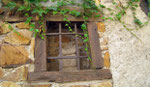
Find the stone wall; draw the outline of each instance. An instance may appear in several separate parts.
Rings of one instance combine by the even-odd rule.
[[[128,31],[118,22],[116,22],[108,20],[109,21],[99,22],[97,23],[99,36],[101,45],[102,55],[104,59],[104,63],[105,67],[103,68],[110,68],[113,76],[113,80],[109,79],[110,80],[90,81],[76,82],[68,83],[64,83],[42,82],[28,82],[27,79],[28,72],[33,72],[34,70],[34,51],[35,37],[34,39],[33,34],[29,29],[29,25],[25,25],[24,23],[8,23],[0,22],[0,77],[0,87],[113,87],[127,87],[150,87],[150,72],[149,68],[150,64],[150,45],[149,47],[150,39],[150,23],[149,21],[148,25],[138,30],[134,30],[132,31],[136,36],[137,37],[134,36]],[[129,9],[126,16],[122,18],[122,22],[123,21],[128,24],[130,28],[135,28],[136,25],[134,24],[133,19],[131,12]],[[137,15],[136,16],[140,18],[143,22],[147,20],[148,18],[139,6],[136,11]],[[105,5],[110,8],[115,9],[113,4],[112,6],[112,0],[101,0],[101,3]],[[105,16],[110,15],[109,11],[104,10],[104,14]],[[120,0],[123,5],[127,4],[125,0]],[[99,0],[95,0],[97,5],[99,4]],[[113,1],[117,1],[119,0],[115,0]]]
[[[34,51],[35,39],[33,36],[33,32],[29,31],[30,26],[27,24],[26,24],[23,22],[14,23],[10,23],[0,22],[0,67],[0,87],[112,87],[112,83],[111,79],[107,80],[91,81],[81,82],[63,83],[42,82],[28,82],[27,79],[28,72],[34,72],[34,60],[35,62],[34,55]],[[105,59],[105,68],[109,68],[110,64],[109,62],[108,43],[108,37],[107,39],[104,35],[105,29],[104,23],[100,23],[102,22],[98,23],[97,23],[101,41],[102,45],[103,55]]]
[[[122,26],[123,25],[118,22],[110,21],[105,21],[104,23],[106,27],[106,34],[104,35],[108,36],[109,40],[108,44],[109,48],[111,65],[111,69],[113,77],[113,87],[150,87],[150,72],[149,68],[150,64],[150,44],[149,46],[150,40],[150,23],[149,21],[148,25],[138,30],[135,29],[132,31],[136,36],[133,35]],[[135,23],[133,22],[133,18],[131,10],[128,10],[126,16],[122,18],[122,22],[123,21],[128,24],[129,27],[131,28],[135,28]],[[137,15],[136,16],[143,22],[145,22],[148,18],[146,15],[139,6],[136,11]],[[114,13],[116,11],[115,7],[112,4],[112,0],[101,0],[101,3],[105,5],[110,8],[115,9]],[[127,5],[127,3],[125,3],[129,0],[120,0],[123,5]],[[104,15],[106,16],[110,14],[110,12],[104,10]],[[119,0],[113,0],[117,2]]]
[[[27,80],[28,72],[34,72],[34,60],[35,62],[34,55],[35,39],[32,32],[29,30],[30,26],[29,25],[24,23],[25,22],[14,22],[8,23],[0,21],[0,87],[112,87],[112,80],[110,79],[101,80],[93,81],[71,82],[73,83],[63,83],[45,82],[38,81],[36,82],[28,82]],[[108,39],[105,35],[106,32],[104,23],[100,22],[98,24],[97,22],[99,37],[100,37],[101,47],[103,53],[105,68],[109,68],[110,66],[109,56],[108,47]],[[66,52],[66,50],[63,51]]]

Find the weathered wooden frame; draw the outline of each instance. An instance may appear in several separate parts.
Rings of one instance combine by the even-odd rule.
[[[34,72],[29,72],[28,75],[28,81],[38,81],[42,80],[46,81],[63,82],[82,81],[95,80],[108,79],[112,78],[111,73],[109,69],[103,69],[104,64],[104,61],[101,55],[100,45],[99,40],[99,36],[97,30],[96,24],[95,21],[102,21],[102,19],[98,19],[96,20],[93,18],[92,18],[87,21],[89,21],[88,24],[89,41],[91,49],[92,58],[93,66],[96,67],[95,69],[91,70],[82,70],[70,72],[64,72],[60,71],[56,72],[52,71],[53,72],[48,72],[46,66],[46,39],[42,40],[40,37],[36,37],[35,42],[35,68]],[[63,16],[59,15],[54,15],[56,16],[50,15],[52,16],[46,16],[44,21],[45,27],[46,25],[46,21],[54,21],[58,22],[63,21]],[[26,21],[26,18],[14,17],[10,17],[6,15],[4,18],[0,19],[1,20],[8,22],[15,22]],[[84,21],[83,18],[79,18],[71,16],[69,16],[69,20],[74,22],[83,21]],[[35,17],[32,21],[36,21],[36,28],[39,28],[38,19],[37,21]]]
[[[79,81],[96,80],[107,79],[111,78],[111,74],[109,69],[102,69],[104,65],[104,61],[101,55],[100,45],[99,40],[99,36],[97,30],[97,26],[95,22],[94,21],[90,21],[89,23],[88,21],[88,29],[90,42],[92,61],[93,65],[95,68],[96,69],[86,70],[82,70],[70,72],[56,71],[46,71],[46,39],[42,40],[38,36],[36,39],[35,52],[35,72],[33,72],[29,73],[28,78],[29,81],[35,81],[39,80],[59,82],[66,82]],[[45,22],[48,21],[50,20],[45,20]]]

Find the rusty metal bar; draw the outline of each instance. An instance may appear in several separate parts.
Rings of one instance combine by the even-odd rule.
[[[63,56],[62,51],[62,34],[61,36],[62,30],[62,25],[63,24],[59,23],[59,57],[62,57]],[[62,59],[59,59],[59,71],[62,71],[63,67],[63,63]]]
[[[83,58],[88,58],[88,56],[77,56],[79,57],[75,56],[64,56],[60,57],[47,57],[47,59],[70,59]]]
[[[77,61],[77,67],[79,71],[80,69],[80,60],[79,55],[78,42],[78,36],[75,36],[75,41],[76,45],[75,43],[76,47],[76,51]],[[75,22],[74,26],[75,30],[75,33],[77,33],[77,24]]]
[[[48,33],[46,34],[47,36],[52,35],[85,35],[82,33]]]

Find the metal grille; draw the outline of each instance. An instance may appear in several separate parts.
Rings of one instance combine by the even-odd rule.
[[[59,55],[56,57],[50,57],[48,56],[47,58],[48,60],[53,59],[59,59],[59,71],[62,71],[63,67],[63,63],[62,59],[76,59],[77,63],[77,69],[80,70],[80,66],[81,62],[80,64],[80,58],[88,58],[88,56],[87,55],[83,56],[79,55],[79,49],[78,42],[79,38],[78,35],[84,35],[83,32],[80,32],[79,34],[78,30],[79,30],[77,26],[77,23],[72,23],[74,31],[75,32],[68,32],[70,33],[66,32],[62,32],[62,24],[64,23],[60,22],[61,23],[56,22],[56,23],[53,24],[58,24],[58,28],[59,28],[57,32],[47,32],[47,37],[50,36],[59,36]],[[70,35],[75,37],[75,46],[76,52],[75,56],[63,56],[62,49],[62,35]]]

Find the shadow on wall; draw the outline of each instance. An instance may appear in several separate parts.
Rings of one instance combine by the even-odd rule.
[[[140,6],[143,12],[144,12],[147,16],[149,11],[150,11],[148,3],[148,0],[140,0]]]

